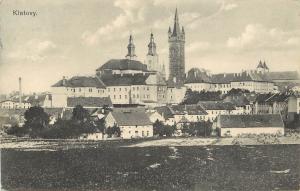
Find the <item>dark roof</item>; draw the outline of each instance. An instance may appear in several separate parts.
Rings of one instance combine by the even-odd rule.
[[[233,81],[234,77],[234,73],[224,73],[220,74],[213,74],[212,77],[212,82],[215,83],[231,83],[229,82]]]
[[[173,116],[174,114],[173,110],[168,106],[161,106],[159,107],[155,107],[154,109],[161,115],[166,119],[175,117]]]
[[[244,72],[246,71],[239,73],[230,73],[216,74],[212,75],[212,82],[215,83],[222,83],[239,82],[251,81],[264,82],[271,82],[270,78],[266,75],[266,74],[253,71],[251,72]]]
[[[205,115],[208,113],[199,105],[195,105],[195,104],[193,105],[175,105],[171,106],[171,110],[172,109],[174,114],[181,115],[187,114],[190,115]]]
[[[220,127],[223,128],[237,128],[256,127],[280,127],[284,128],[284,125],[281,116],[278,114],[273,114],[271,115],[219,115],[218,118],[220,122]]]
[[[233,103],[221,101],[199,101],[198,104],[205,110],[234,110],[235,108]]]
[[[108,86],[114,86],[131,85],[146,85],[146,81],[150,74],[146,73],[141,73],[137,74],[133,74],[135,75],[130,74],[126,74],[120,75],[122,74],[117,74],[111,75],[113,74],[107,74],[101,75],[101,80]]]
[[[101,88],[105,88],[105,84],[97,77],[79,76],[75,76],[69,79],[63,79],[59,81],[51,87],[92,87]]]
[[[212,80],[211,79],[208,74],[204,71],[199,70],[201,69],[195,68],[193,68],[189,70],[187,74],[187,79],[186,77],[185,83],[211,83]]]
[[[67,100],[67,106],[70,107],[77,107],[75,106],[80,105],[84,107],[102,107],[107,106],[111,107],[112,105],[111,99],[108,97],[68,97]]]
[[[256,98],[255,102],[260,103],[264,103],[273,104],[275,102],[286,102],[290,96],[290,94],[286,93],[280,93],[274,94],[271,93],[267,94],[258,94]]]
[[[143,64],[139,61],[127,59],[112,59],[108,61],[96,70],[96,71],[113,70],[134,70],[147,71],[147,65]]]
[[[281,72],[269,72],[265,74],[267,75],[269,79],[274,80],[300,80],[299,75],[297,71],[285,71]]]
[[[139,126],[150,125],[152,124],[144,108],[115,108],[111,113],[114,118],[119,126],[134,126],[138,125]]]

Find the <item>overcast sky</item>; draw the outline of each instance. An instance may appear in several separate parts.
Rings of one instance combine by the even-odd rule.
[[[186,37],[186,70],[194,67],[205,68],[213,73],[228,72],[238,72],[242,70],[254,69],[260,59],[265,60],[272,71],[289,70],[300,70],[300,0],[294,0],[156,0],[42,0],[0,0],[0,35],[2,46],[0,61],[0,92],[5,93],[18,89],[18,76],[23,77],[23,92],[45,91],[50,90],[50,86],[65,76],[82,75],[93,75],[96,69],[111,58],[124,58],[127,52],[126,48],[130,31],[133,35],[138,60],[144,62],[151,30],[153,31],[161,62],[165,63],[168,69],[168,48],[167,35],[168,27],[173,25],[173,19],[176,6],[178,7],[180,25],[185,27]],[[37,11],[37,16],[13,16],[13,10]]]

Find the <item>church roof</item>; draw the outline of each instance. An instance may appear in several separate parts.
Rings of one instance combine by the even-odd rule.
[[[111,70],[134,70],[147,71],[147,67],[146,65],[141,63],[140,61],[127,59],[112,59],[108,61],[96,70],[96,71]]]
[[[114,118],[116,122],[119,126],[140,126],[151,125],[152,123],[146,113],[145,109],[141,108],[115,108],[111,113]]]
[[[146,73],[142,74],[142,73],[131,75],[133,74],[113,74],[115,75],[107,74],[101,75],[101,80],[108,86],[117,86],[136,85],[146,85],[146,81],[150,74]]]
[[[75,76],[69,79],[63,79],[57,82],[56,84],[52,85],[52,87],[92,87],[101,88],[105,88],[105,84],[98,78],[97,77],[79,76]]]

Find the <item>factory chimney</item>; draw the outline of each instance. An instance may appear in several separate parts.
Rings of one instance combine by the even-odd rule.
[[[20,76],[19,78],[19,108],[21,108],[22,100],[22,80]]]

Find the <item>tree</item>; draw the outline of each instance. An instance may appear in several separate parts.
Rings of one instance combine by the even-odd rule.
[[[80,105],[77,105],[73,110],[72,115],[73,113],[72,118],[72,120],[74,120],[80,123],[84,123],[83,122],[88,120],[89,118],[89,112]]]
[[[189,88],[186,92],[185,97],[181,105],[190,104],[196,104],[200,101],[217,101],[221,100],[221,93],[220,91],[214,92],[207,91],[209,92],[204,91],[204,90],[199,92],[197,91],[193,91],[190,89]]]
[[[175,125],[171,126],[169,125],[165,125],[160,121],[157,120],[153,125],[153,131],[154,135],[165,136],[172,136],[174,133],[176,129],[176,126]]]
[[[33,106],[35,107],[31,107],[27,110],[26,111],[24,115],[25,119],[24,129],[25,127],[29,133],[30,136],[33,137],[38,137],[40,132],[48,126],[49,121],[49,117],[47,113],[43,111],[45,110],[44,109],[38,106]]]
[[[200,121],[198,122],[188,124],[190,125],[185,124],[182,129],[182,132],[191,136],[203,136],[205,137],[210,135],[212,131],[212,123],[208,121]]]
[[[114,127],[108,127],[106,130],[106,135],[107,133],[108,137],[112,137],[113,135],[119,137],[121,136],[121,132],[119,127],[116,125],[112,126]]]

